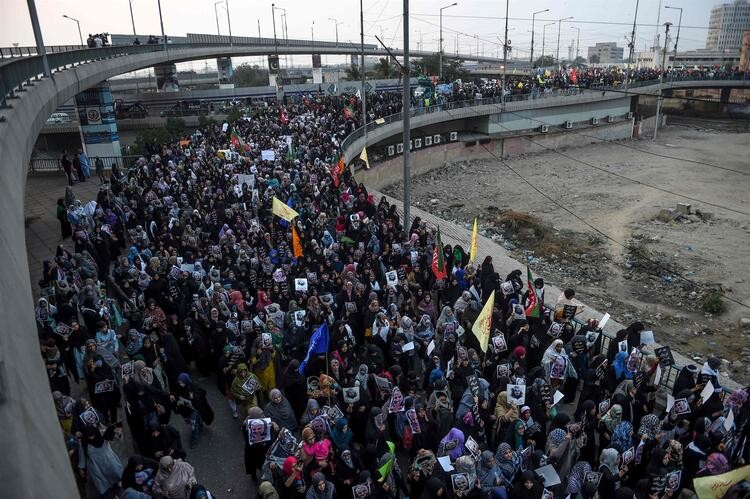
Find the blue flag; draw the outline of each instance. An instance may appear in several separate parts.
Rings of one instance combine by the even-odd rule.
[[[298,371],[301,376],[303,374],[311,354],[323,354],[328,352],[329,332],[327,322],[324,322],[311,336],[309,343],[308,351],[305,358],[300,365]]]

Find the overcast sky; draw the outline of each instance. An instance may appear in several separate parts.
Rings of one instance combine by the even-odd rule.
[[[561,32],[561,55],[567,55],[567,47],[577,36],[576,28],[580,28],[580,52],[585,57],[587,47],[597,42],[616,42],[621,46],[627,45],[625,38],[631,32],[636,0],[509,0],[509,34],[516,57],[529,57],[532,12],[550,8],[549,12],[538,14],[535,27],[535,53],[540,54],[543,25],[563,17],[574,16],[574,20],[563,22]],[[62,18],[63,13],[79,19],[84,39],[90,32],[132,33],[128,0],[36,0],[45,45],[79,43],[75,22]],[[444,51],[454,52],[457,33],[460,52],[477,51],[475,35],[479,37],[479,49],[487,55],[497,53],[497,37],[504,34],[505,3],[501,0],[459,0],[458,5],[444,11]],[[359,42],[359,6],[357,0],[281,0],[275,4],[286,9],[289,37],[310,39],[313,20],[316,39],[335,40],[333,17],[339,20],[339,41]],[[679,46],[681,50],[704,47],[710,10],[717,2],[710,0],[640,0],[636,38],[636,50],[643,50],[645,45],[652,45],[656,32],[657,14],[662,3],[660,23],[673,22],[676,27],[680,11],[663,9],[665,4],[684,8]],[[184,35],[188,33],[217,33],[213,0],[161,0],[165,31],[170,35]],[[382,34],[387,45],[402,47],[402,0],[364,0],[365,43],[378,43],[373,36]],[[411,0],[411,48],[416,49],[419,42],[424,50],[437,50],[439,35],[439,8],[452,1]],[[230,0],[233,35],[257,36],[259,20],[262,36],[272,37],[271,1]],[[22,46],[34,44],[26,0],[1,0],[3,9],[0,19],[0,47],[18,43]],[[160,34],[159,19],[156,0],[131,0],[138,34]],[[557,24],[546,29],[546,53],[552,54],[557,44]],[[226,10],[219,6],[220,33],[227,34]],[[280,12],[276,12],[277,35],[281,37]]]

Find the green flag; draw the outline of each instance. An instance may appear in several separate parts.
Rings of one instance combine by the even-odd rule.
[[[380,477],[379,481],[383,481],[392,471],[395,459],[395,444],[390,441],[386,441],[387,445],[389,449],[390,455],[390,459],[382,466],[378,470]]]

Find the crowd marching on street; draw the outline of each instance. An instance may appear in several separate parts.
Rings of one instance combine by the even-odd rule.
[[[233,124],[211,124],[170,144],[159,144],[134,163],[113,169],[94,200],[77,199],[70,186],[56,208],[65,244],[45,263],[35,310],[41,350],[62,431],[75,473],[102,497],[179,499],[217,497],[201,485],[202,471],[190,465],[190,453],[220,411],[236,417],[236,438],[245,441],[244,464],[261,498],[357,498],[644,499],[687,498],[719,476],[748,462],[748,388],[724,394],[719,359],[709,356],[703,364],[682,366],[664,404],[662,376],[674,362],[669,348],[645,353],[654,336],[641,321],[632,323],[607,342],[598,321],[574,322],[583,308],[569,288],[558,297],[545,295],[545,283],[525,268],[501,275],[490,257],[477,258],[475,244],[443,245],[439,229],[418,218],[405,222],[392,203],[373,196],[340,157],[339,143],[358,126],[358,98],[308,94],[294,103],[259,106]],[[512,91],[616,81],[618,72],[588,70],[530,78]],[[400,101],[393,93],[369,95],[375,117],[399,111]],[[123,463],[109,444],[117,438],[130,438],[136,453]],[[454,97],[489,92],[489,87],[456,83]],[[206,390],[218,390],[226,403],[211,407]],[[181,442],[180,426],[190,427],[190,442]],[[655,78],[649,70],[637,77]]]

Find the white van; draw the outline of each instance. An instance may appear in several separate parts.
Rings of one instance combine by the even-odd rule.
[[[46,122],[48,124],[56,124],[65,123],[71,121],[70,116],[66,113],[57,112],[51,115]]]

